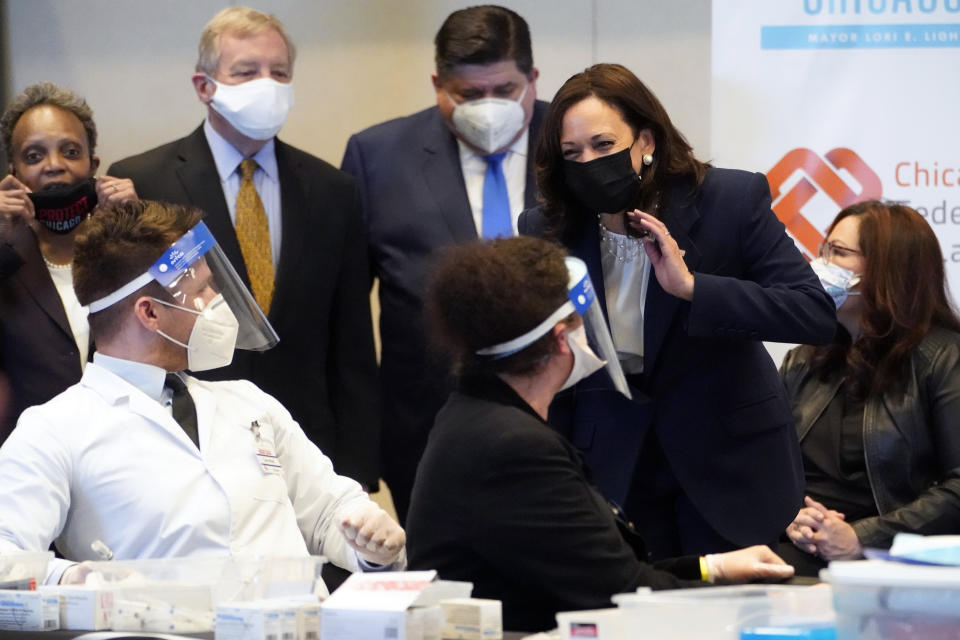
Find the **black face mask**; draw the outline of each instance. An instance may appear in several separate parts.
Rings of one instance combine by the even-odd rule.
[[[631,146],[618,152],[591,160],[587,162],[564,161],[564,173],[568,188],[583,205],[592,211],[600,213],[615,213],[625,210],[636,198],[640,183],[637,173],[634,171],[630,154]]]
[[[91,178],[71,185],[60,186],[28,194],[33,203],[36,217],[47,229],[59,234],[67,234],[74,230],[93,210],[98,202],[95,185],[95,179]]]

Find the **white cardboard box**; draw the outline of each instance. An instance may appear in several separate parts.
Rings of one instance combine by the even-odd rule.
[[[4,630],[27,631],[47,631],[59,629],[60,604],[59,597],[54,594],[43,593],[38,591],[14,590],[0,590],[0,629]]]
[[[588,610],[569,612],[561,612],[556,614],[559,636],[563,640],[576,640],[593,638],[599,640],[625,640],[629,637],[624,633],[622,611],[616,607],[606,609]]]
[[[441,600],[440,604],[446,619],[442,634],[442,638],[456,640],[500,640],[502,636],[502,605],[500,601],[496,600],[472,598],[454,598]]]
[[[262,601],[247,603],[237,603],[233,605],[221,605],[216,608],[215,628],[215,640],[264,640],[268,638],[281,638],[285,625],[282,605],[275,602]]]
[[[394,640],[414,640],[436,628],[437,619],[418,612],[414,621],[410,612],[412,608],[436,606],[440,597],[468,595],[472,588],[471,583],[454,583],[436,580],[436,571],[411,571],[401,572],[356,573],[350,576],[321,606],[321,640],[353,640],[357,638],[390,638]]]
[[[59,596],[60,600],[60,616],[59,621],[60,629],[69,630],[89,630],[94,631],[112,628],[112,616],[114,604],[114,594],[112,589],[104,589],[79,586],[54,585],[40,587],[41,592]]]

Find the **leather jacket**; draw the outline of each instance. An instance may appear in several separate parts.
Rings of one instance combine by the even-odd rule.
[[[863,547],[888,548],[897,532],[907,532],[927,535],[960,533],[960,333],[934,328],[911,354],[906,383],[902,393],[885,392],[879,397],[871,395],[864,404],[863,443],[868,478],[879,515],[851,523]],[[781,373],[791,404],[801,445],[808,432],[836,394],[845,377],[841,370],[822,380],[811,372],[800,347],[788,352],[781,367]]]

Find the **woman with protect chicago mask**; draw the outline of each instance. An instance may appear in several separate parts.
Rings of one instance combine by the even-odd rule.
[[[32,85],[16,97],[0,118],[0,133],[9,164],[9,172],[0,182],[0,368],[10,381],[10,403],[0,421],[0,442],[6,438],[24,408],[45,402],[79,380],[91,349],[86,309],[79,304],[73,290],[71,266],[76,232],[98,204],[121,203],[137,197],[132,181],[105,176],[94,179],[100,160],[94,153],[97,133],[91,110],[85,100],[72,91],[47,82]]]

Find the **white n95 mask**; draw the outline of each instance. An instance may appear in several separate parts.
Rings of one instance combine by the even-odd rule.
[[[849,295],[859,295],[859,292],[851,292],[851,288],[860,282],[861,276],[850,270],[828,262],[822,256],[811,261],[810,265],[818,277],[824,290],[833,298],[836,308],[839,309],[846,300]]]
[[[606,361],[599,358],[593,351],[588,342],[585,328],[582,324],[575,329],[567,331],[567,342],[570,347],[574,357],[574,363],[571,371],[560,390],[564,390],[571,387],[581,380],[591,375],[606,365]]]
[[[281,83],[269,78],[260,78],[236,85],[219,83],[208,77],[209,81],[214,83],[217,88],[211,99],[211,106],[227,120],[238,132],[253,140],[267,140],[275,136],[283,126],[294,103],[293,87],[291,83]]]
[[[511,142],[523,127],[525,116],[521,103],[529,86],[528,83],[517,100],[498,98],[486,98],[468,101],[458,104],[447,94],[448,99],[456,104],[452,116],[453,127],[471,144],[487,153],[492,153],[501,149]]]
[[[204,371],[229,365],[232,361],[239,328],[239,322],[222,296],[218,294],[200,312],[152,298],[160,304],[194,314],[198,316],[192,330],[187,344],[182,343],[158,329],[157,333],[172,342],[187,349],[188,369],[192,371]]]

